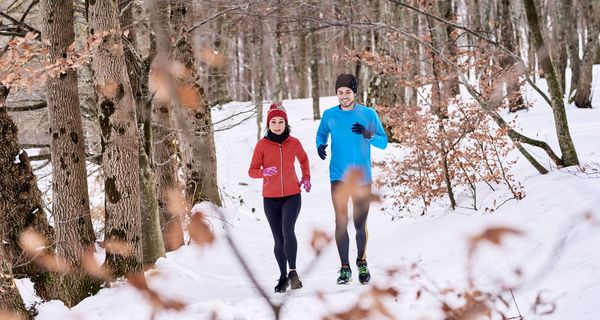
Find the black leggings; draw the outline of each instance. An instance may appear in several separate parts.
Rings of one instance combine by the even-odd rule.
[[[370,206],[369,195],[372,185],[360,186],[350,192],[342,181],[333,181],[331,184],[331,193],[335,214],[336,224],[335,235],[338,251],[342,265],[349,265],[349,238],[347,230],[348,220],[348,200],[352,196],[353,208],[353,221],[356,232],[357,256],[357,260],[366,260],[366,248],[368,236],[368,232],[366,226],[366,222]]]
[[[274,240],[274,253],[282,275],[287,274],[287,269],[286,262],[291,270],[296,268],[297,243],[295,232],[295,224],[299,214],[301,206],[301,196],[299,194],[277,198],[264,198],[264,210],[271,229]]]

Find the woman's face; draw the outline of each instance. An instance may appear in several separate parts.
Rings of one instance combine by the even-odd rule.
[[[286,125],[285,121],[282,117],[274,116],[269,122],[268,126],[270,131],[278,135],[280,135],[284,132]]]

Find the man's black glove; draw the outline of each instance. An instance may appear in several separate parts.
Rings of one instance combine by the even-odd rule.
[[[364,138],[369,139],[369,140],[373,138],[374,134],[374,133],[368,130],[361,124],[357,122],[353,124],[352,129],[352,130],[354,133],[363,135]]]
[[[318,146],[318,153],[319,157],[323,160],[325,160],[327,156],[327,154],[325,150],[327,146],[327,144],[322,144]]]

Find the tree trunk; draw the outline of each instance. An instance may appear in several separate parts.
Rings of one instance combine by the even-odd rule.
[[[580,76],[574,101],[576,106],[579,108],[592,108],[591,102],[592,94],[592,69],[594,60],[599,43],[598,38],[600,31],[599,22],[600,18],[598,18],[600,5],[590,2],[583,10],[589,14],[585,14],[587,25],[587,37],[584,46],[584,54],[581,63]]]
[[[313,111],[313,119],[316,120],[321,119],[321,116],[319,100],[320,96],[319,95],[319,68],[320,58],[318,44],[318,34],[314,31],[310,33],[310,40],[311,54],[310,58],[311,84],[311,91]]]
[[[223,62],[223,63],[214,62],[208,66],[209,88],[207,94],[209,105],[222,104],[231,101],[231,99],[227,85],[227,63]],[[227,57],[227,43],[222,39],[226,39],[224,24],[225,24],[225,19],[222,14],[216,18],[216,23],[213,46],[214,52],[218,55],[220,59],[214,59],[217,60],[226,61]],[[177,1],[171,0],[172,8]]]
[[[144,265],[153,265],[159,257],[165,257],[165,246],[161,229],[156,192],[155,175],[150,165],[150,161],[144,150],[140,140],[139,153],[139,160],[140,170],[139,174],[140,180],[140,201],[142,238],[142,245],[143,251],[142,255]]]
[[[169,194],[180,189],[177,177],[176,136],[172,123],[173,104],[168,98],[159,96],[152,92],[152,113],[155,124],[152,128],[152,134],[154,145],[153,159],[155,171],[156,187],[156,193],[158,200],[160,223],[164,244],[167,251],[176,250],[184,244],[181,214],[169,211]],[[153,0],[148,3],[148,8],[151,13],[150,25],[156,36],[156,57],[152,64],[151,75],[164,74],[167,67],[166,61],[171,45],[170,37],[167,26],[169,25],[169,3],[161,0]]]
[[[57,296],[68,306],[73,306],[99,289],[99,282],[91,279],[82,271],[81,262],[84,250],[94,250],[95,235],[92,227],[89,204],[83,130],[79,104],[77,75],[75,70],[70,69],[58,77],[50,79],[46,82],[49,126],[51,136],[52,186],[52,208],[56,227],[56,252],[72,265],[75,271],[71,274],[57,276]],[[49,50],[50,58],[53,61],[65,56],[68,46],[74,42],[74,20],[73,1],[65,0],[43,0],[43,21],[44,29],[43,34],[50,44]]]
[[[579,163],[575,147],[569,131],[567,117],[565,110],[563,99],[563,93],[550,56],[542,35],[538,20],[536,8],[534,0],[523,0],[525,6],[528,22],[535,46],[537,50],[540,63],[544,72],[552,102],[553,115],[563,162],[565,166],[577,165]]]
[[[552,33],[555,37],[555,44],[556,62],[557,72],[559,77],[559,81],[563,90],[563,94],[567,90],[566,83],[566,71],[568,63],[568,58],[566,40],[565,38],[566,34],[566,25],[568,22],[561,17],[560,1],[557,1],[554,8],[552,18],[555,22],[552,27]]]
[[[100,123],[106,198],[105,203],[106,218],[105,223],[105,239],[109,244],[114,242],[128,247],[128,252],[107,250],[105,263],[114,276],[122,276],[142,270],[142,246],[139,171],[139,143],[135,110],[135,103],[126,67],[121,35],[115,31],[119,28],[116,4],[114,0],[97,0],[90,2],[89,13],[89,34],[102,36],[102,42],[93,58],[94,82],[99,98],[99,119]]]
[[[12,266],[10,260],[4,252],[4,247],[0,245],[0,272],[2,273],[2,277],[0,277],[0,318],[5,319],[23,320],[24,319],[33,319],[33,317],[26,309],[22,298],[16,286],[14,277],[11,270]],[[7,112],[0,106],[0,117]],[[4,220],[0,224],[4,226]]]
[[[137,124],[142,130],[143,134],[140,134],[139,160],[140,202],[142,229],[143,264],[152,264],[160,257],[165,257],[165,249],[160,227],[160,223],[156,193],[155,178],[154,172],[151,166],[151,120],[150,106],[144,98],[148,92],[147,73],[148,69],[145,62],[139,57],[137,49],[136,31],[133,27],[133,0],[120,0],[119,5],[119,23],[123,30],[129,30],[127,36],[123,37],[126,66],[135,102]],[[148,53],[152,56],[153,52]]]
[[[211,109],[205,99],[204,90],[199,84],[198,74],[192,49],[191,35],[187,33],[187,28],[192,11],[191,1],[187,0],[172,1],[172,26],[178,42],[173,57],[186,68],[188,76],[181,79],[179,89],[186,88],[194,92],[195,100],[190,104],[182,103],[176,108],[174,113],[176,126],[181,129],[179,136],[180,140],[180,149],[182,157],[183,172],[185,177],[187,202],[192,206],[203,201],[209,201],[218,206],[222,205],[217,183],[217,173],[216,154],[212,121]]]
[[[36,264],[31,263],[30,259],[22,249],[20,245],[20,235],[22,231],[30,228],[46,239],[51,246],[50,253],[54,248],[54,231],[47,220],[41,193],[37,185],[37,179],[33,172],[27,153],[19,147],[17,127],[6,111],[5,102],[9,89],[0,85],[0,213],[0,239],[4,244],[4,257],[13,269],[11,274],[18,278],[29,277],[34,282],[34,286],[39,296],[45,299],[51,298],[47,272]]]
[[[565,21],[561,26],[564,26],[565,39],[564,39],[571,71],[571,75],[570,88],[568,94],[569,98],[578,85],[580,72],[580,66],[581,62],[579,56],[579,38],[577,35],[577,24],[572,5],[572,0],[560,0],[558,6],[559,22]]]
[[[300,36],[299,43],[299,55],[298,78],[298,83],[299,89],[297,98],[307,98],[307,82],[308,84],[306,73],[307,75],[307,40],[308,36],[305,32]]]
[[[263,66],[265,60],[264,56],[263,41],[263,28],[262,21],[258,21],[256,25],[255,31],[253,36],[256,55],[254,55],[254,70],[256,70],[255,79],[256,85],[254,89],[255,104],[257,115],[257,140],[261,139],[263,135],[262,131],[263,111],[263,107],[265,83],[265,74]]]
[[[448,74],[448,78],[445,82],[446,91],[453,96],[457,95],[459,92],[459,81],[458,76],[451,66],[446,66],[446,73]],[[456,42],[456,36],[451,35],[454,28],[449,25],[446,25],[446,29],[445,42],[450,49],[448,50],[449,56],[453,61],[457,61],[458,55],[459,54],[458,49]],[[456,4],[453,4],[454,1],[446,0],[448,1],[436,1],[436,3],[439,8],[438,10],[442,17],[448,21],[453,21],[456,9],[455,10]]]
[[[275,25],[275,38],[274,67],[274,81],[275,91],[274,89],[272,100],[281,102],[283,99],[283,89],[284,83],[283,74],[282,51],[282,35],[281,28],[282,30],[281,15],[282,7],[281,0],[277,1],[278,10],[277,8],[279,14],[277,15]]]
[[[500,33],[499,40],[507,49],[514,53],[518,53],[516,41],[513,29],[513,20],[510,11],[510,0],[502,0],[498,3],[499,29]],[[515,112],[526,108],[520,89],[519,80],[519,75],[514,72],[509,70],[511,73],[507,78],[505,85],[507,89],[508,104],[510,112]],[[502,69],[509,69],[516,65],[517,61],[512,57],[505,55],[500,60],[500,65]]]

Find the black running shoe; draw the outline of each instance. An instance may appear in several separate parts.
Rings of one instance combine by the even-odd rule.
[[[298,275],[296,271],[290,271],[288,274],[288,278],[291,285],[291,289],[299,289],[303,287],[302,283],[300,280]]]
[[[361,284],[367,284],[370,280],[370,273],[368,269],[366,260],[358,260],[357,262],[357,266],[359,274],[359,280]]]
[[[342,266],[342,267],[339,271],[339,276],[337,279],[337,284],[347,284],[352,281],[352,272],[349,266]]]
[[[289,285],[289,280],[286,275],[281,275],[278,281],[278,284],[275,286],[274,291],[277,293],[282,293],[286,292],[287,288]]]

